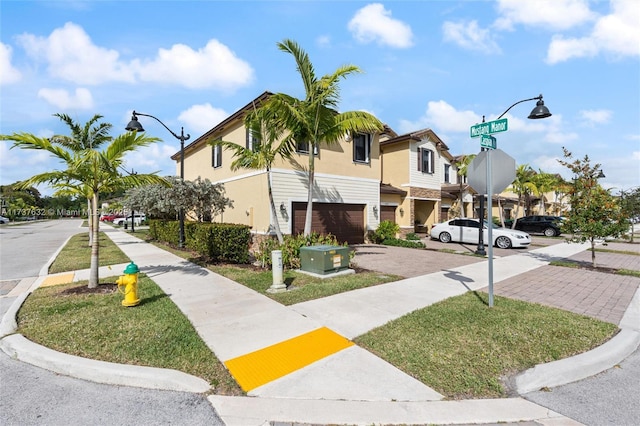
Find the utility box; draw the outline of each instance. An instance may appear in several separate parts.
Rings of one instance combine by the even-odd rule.
[[[348,269],[349,265],[349,247],[326,245],[316,245],[314,246],[305,246],[300,248],[300,254],[301,270],[304,271],[323,275],[337,272],[343,270]]]

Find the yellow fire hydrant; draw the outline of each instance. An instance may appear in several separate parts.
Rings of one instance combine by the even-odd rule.
[[[140,300],[137,294],[137,289],[139,268],[135,263],[131,262],[124,271],[125,275],[119,277],[116,282],[119,291],[125,296],[122,305],[128,307],[139,305]],[[124,292],[120,287],[124,286]]]

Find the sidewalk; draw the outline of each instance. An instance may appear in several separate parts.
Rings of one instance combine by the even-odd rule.
[[[489,400],[444,401],[440,394],[366,351],[352,344],[349,340],[391,320],[449,297],[485,287],[487,283],[487,261],[481,261],[391,283],[340,294],[287,307],[236,283],[125,233],[105,226],[102,230],[153,280],[163,289],[190,320],[204,341],[233,374],[247,393],[247,397],[210,396],[209,400],[227,425],[257,426],[277,422],[316,424],[457,424],[533,421],[539,424],[577,424],[572,420],[521,398]],[[601,348],[568,360],[537,367],[522,374],[516,383],[521,392],[580,379],[611,367],[633,352],[640,341],[640,297],[637,291],[620,319],[621,333]],[[572,257],[584,250],[585,245],[563,244],[543,248],[494,260],[494,283],[503,282],[545,267],[551,259]],[[154,370],[149,387],[184,385],[197,392],[204,392],[198,378],[179,376],[168,370],[173,379],[159,386],[160,372]],[[40,350],[19,340],[18,334],[0,340],[2,348],[19,359]],[[101,379],[111,381],[119,367],[110,364]],[[100,275],[119,275],[126,265],[115,265]],[[0,336],[4,336],[11,316],[11,309],[3,319]],[[43,277],[33,284],[31,290],[46,281]],[[76,272],[73,279],[81,279],[83,272]]]

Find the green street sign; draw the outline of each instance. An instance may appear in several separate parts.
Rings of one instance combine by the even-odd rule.
[[[470,135],[472,138],[495,133],[503,132],[508,130],[507,117],[502,119],[478,124],[471,126],[470,131]]]
[[[480,144],[481,148],[494,149],[496,149],[497,144],[496,143],[497,141],[495,137],[488,135],[482,135]]]

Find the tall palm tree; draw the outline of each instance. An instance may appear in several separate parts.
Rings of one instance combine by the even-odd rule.
[[[456,165],[459,184],[459,195],[460,213],[460,217],[464,219],[465,215],[463,197],[463,177],[467,176],[468,168],[471,163],[476,156],[476,154],[472,154],[468,155],[462,155],[457,157],[455,161]]]
[[[294,58],[305,89],[305,99],[299,99],[280,92],[272,96],[265,105],[283,124],[289,132],[283,141],[294,148],[298,144],[308,144],[308,194],[304,233],[307,237],[311,232],[311,226],[313,194],[315,183],[315,155],[320,143],[334,144],[347,134],[360,132],[369,133],[380,132],[384,125],[373,115],[363,111],[338,112],[339,94],[339,81],[352,74],[361,72],[359,67],[352,65],[343,65],[331,74],[317,78],[312,64],[306,52],[294,41],[286,39],[276,45],[281,51],[291,54]]]
[[[245,125],[256,143],[251,147],[243,146],[233,142],[218,140],[209,143],[214,146],[218,145],[233,152],[234,161],[230,164],[231,170],[237,170],[243,168],[257,170],[266,170],[267,176],[268,195],[272,214],[274,221],[273,225],[280,245],[284,241],[277,217],[277,212],[273,196],[271,177],[271,171],[274,161],[279,157],[285,159],[290,158],[293,151],[293,146],[282,139],[284,131],[281,121],[273,115],[273,111],[267,108],[258,108],[250,112],[245,118]]]
[[[518,196],[518,201],[512,225],[512,229],[514,229],[519,213],[520,206],[524,198],[527,201],[532,192],[536,190],[535,186],[532,182],[532,177],[536,172],[527,164],[517,166],[516,173],[516,179],[513,181],[509,190],[517,194]]]
[[[539,211],[542,215],[546,214],[544,199],[544,194],[554,189],[556,185],[557,179],[555,175],[548,173],[544,172],[539,168],[539,172],[534,175],[532,180],[536,188],[536,194],[540,197],[539,206]]]
[[[58,189],[66,191],[73,190],[91,198],[91,204],[92,210],[90,220],[92,228],[91,267],[88,288],[94,288],[98,286],[99,278],[98,270],[99,264],[99,245],[98,241],[99,225],[98,214],[99,196],[100,192],[110,192],[121,189],[156,183],[166,184],[165,180],[154,173],[150,174],[137,174],[121,175],[118,169],[122,167],[124,154],[150,144],[160,139],[128,132],[113,139],[103,150],[94,149],[92,144],[88,147],[82,147],[71,144],[59,143],[57,139],[52,140],[25,133],[18,133],[0,136],[5,140],[10,140],[14,142],[12,148],[17,147],[23,149],[46,150],[61,161],[67,169],[61,170],[55,170],[38,174],[16,184],[16,188],[19,189],[41,184],[49,184]]]

